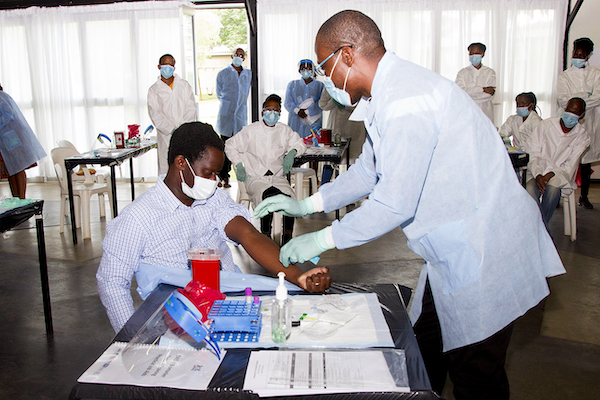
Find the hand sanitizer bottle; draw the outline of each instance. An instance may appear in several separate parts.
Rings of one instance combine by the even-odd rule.
[[[291,333],[291,301],[288,297],[287,289],[284,284],[285,272],[278,272],[279,281],[279,285],[276,290],[276,299],[273,299],[271,319],[272,324],[271,328],[272,332],[272,340],[276,343],[283,343],[288,339]]]

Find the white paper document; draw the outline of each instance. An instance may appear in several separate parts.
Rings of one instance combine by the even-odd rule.
[[[128,361],[123,360],[122,353],[128,343],[114,342],[98,359],[77,381],[82,383],[121,384],[150,387],[167,387],[194,390],[206,390],[212,378],[220,364],[220,360],[210,351],[180,348],[172,348],[161,346],[140,345],[140,350],[143,355],[135,365]],[[225,351],[221,351],[221,360],[225,355]]]
[[[251,353],[243,389],[257,394],[262,397],[338,393],[365,392],[410,392],[409,387],[403,350],[390,350],[387,355],[393,354],[393,358],[385,357],[383,351],[280,351],[256,351]]]

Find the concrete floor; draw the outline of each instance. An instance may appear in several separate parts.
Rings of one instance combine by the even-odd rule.
[[[0,281],[0,315],[3,322],[0,326],[0,399],[66,399],[77,378],[101,353],[114,334],[98,298],[95,275],[102,253],[101,244],[107,220],[99,220],[97,200],[92,199],[92,239],[83,241],[79,230],[79,245],[73,246],[68,224],[63,235],[59,234],[59,190],[56,183],[28,184],[27,197],[45,199],[44,220],[54,327],[53,341],[46,338],[41,297],[34,219],[6,233],[0,239],[0,261],[2,277]],[[552,295],[517,321],[507,357],[507,365],[512,399],[560,399],[593,398],[600,392],[600,227],[600,185],[594,183],[590,198],[596,209],[588,210],[577,207],[578,239],[572,243],[562,232],[562,207],[557,210],[550,224],[550,230],[568,273],[550,280]],[[415,288],[422,260],[407,248],[405,238],[401,230],[396,230],[371,243],[344,251],[333,250],[323,254],[321,264],[330,266],[334,279],[339,282],[385,283],[394,282]],[[335,216],[331,214],[306,217],[297,222],[296,234],[317,230],[331,223]],[[249,259],[242,248],[233,250],[236,261],[246,272],[262,273],[262,269]],[[126,206],[130,197],[128,184],[118,183],[119,209]],[[9,184],[1,182],[0,197],[10,196]],[[135,184],[138,195],[153,185],[148,183]],[[452,398],[448,384],[443,397]]]

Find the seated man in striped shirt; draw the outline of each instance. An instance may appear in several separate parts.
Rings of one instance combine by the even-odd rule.
[[[248,209],[236,203],[222,190],[217,188],[216,176],[224,163],[224,145],[210,125],[198,122],[182,124],[172,135],[168,153],[169,170],[165,177],[161,177],[155,186],[139,197],[118,216],[107,225],[107,232],[102,244],[104,252],[97,274],[99,294],[114,330],[118,332],[134,312],[133,300],[130,293],[131,282],[134,273],[139,286],[138,291],[144,299],[160,282],[176,284],[184,285],[191,280],[191,272],[188,266],[187,252],[188,248],[217,247],[221,250],[221,270],[241,272],[234,262],[227,243],[242,244],[250,256],[263,267],[274,273],[285,271],[287,280],[310,292],[320,292],[328,288],[331,281],[327,268],[314,268],[305,273],[295,265],[285,269],[279,261],[279,248],[270,239],[258,232],[250,222]]]

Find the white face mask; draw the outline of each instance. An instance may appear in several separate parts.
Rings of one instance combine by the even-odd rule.
[[[215,180],[206,179],[196,175],[187,159],[186,158],[186,163],[187,163],[194,177],[194,182],[193,187],[188,186],[185,181],[183,175],[181,170],[180,172],[182,192],[192,199],[199,200],[205,200],[209,198],[213,195],[216,190],[218,182]]]
[[[340,52],[332,69],[330,76],[324,76],[324,86],[330,95],[332,99],[333,99],[340,104],[346,106],[353,106],[352,102],[351,97],[347,91],[345,90],[346,88],[347,81],[351,67],[348,70],[345,78],[344,83],[343,89],[337,88],[331,79],[334,71],[341,56],[341,52]]]

